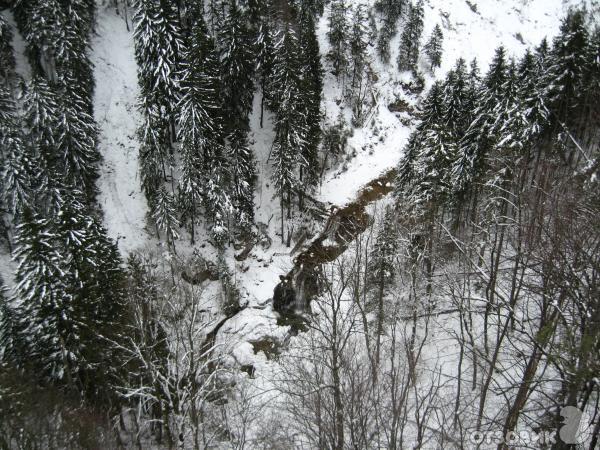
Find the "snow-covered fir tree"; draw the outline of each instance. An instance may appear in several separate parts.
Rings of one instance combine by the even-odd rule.
[[[350,30],[350,26],[347,15],[348,7],[346,0],[333,0],[330,4],[329,27],[327,35],[331,48],[327,56],[331,62],[333,67],[333,72],[338,78],[343,76],[346,72],[348,61],[347,51],[348,43],[348,37]]]
[[[0,86],[0,107],[3,111],[0,115],[0,157],[3,164],[2,178],[0,182],[2,197],[2,203],[14,217],[18,217],[21,211],[32,204],[34,198],[34,179],[36,172],[29,145],[24,140],[16,107],[11,94],[5,86]]]
[[[161,187],[158,191],[153,204],[152,217],[156,224],[157,230],[160,237],[160,231],[164,232],[166,240],[168,246],[174,250],[175,246],[174,241],[179,238],[179,234],[177,230],[179,227],[179,221],[177,215],[177,209],[173,195],[168,192],[165,187]]]
[[[227,0],[227,15],[225,20],[219,25],[218,40],[221,71],[221,93],[225,133],[229,134],[238,129],[246,131],[249,129],[249,115],[252,109],[252,102],[254,90],[254,61],[255,57],[252,45],[252,36],[248,27],[246,14],[241,8],[237,0]]]
[[[280,199],[282,217],[284,206],[288,211],[288,217],[291,213],[291,205],[293,193],[298,187],[299,173],[300,167],[306,167],[306,161],[297,150],[306,144],[306,113],[303,107],[301,90],[300,67],[298,59],[298,41],[295,33],[289,26],[277,46],[273,82],[277,93],[275,97],[277,106],[275,126],[275,138],[271,159],[274,166],[273,180],[275,184],[276,192]]]
[[[51,380],[97,400],[108,395],[110,381],[116,371],[110,368],[117,361],[111,341],[122,331],[123,309],[123,273],[116,247],[106,236],[106,232],[71,193],[63,191],[57,194],[60,198],[53,219],[44,219],[27,209],[17,231],[15,257],[18,263],[16,278],[15,299],[12,304],[14,322],[11,326],[12,335],[7,357],[18,367],[33,370],[43,379]]]
[[[12,46],[13,32],[3,15],[0,12],[0,82],[8,86],[8,83],[14,78],[15,72],[15,60]]]
[[[243,130],[238,130],[228,137],[227,161],[230,174],[232,191],[231,198],[234,207],[236,228],[244,233],[248,233],[254,223],[254,188],[256,180],[256,171],[253,153],[249,146],[246,134]]]
[[[306,133],[305,142],[301,149],[302,158],[306,161],[306,165],[300,167],[299,178],[307,191],[315,185],[318,177],[319,169],[318,152],[322,134],[321,125],[322,116],[321,101],[323,86],[323,71],[320,58],[319,46],[315,28],[315,20],[311,11],[314,7],[307,6],[301,10],[299,22],[300,26],[299,45],[301,50],[300,65],[303,75],[301,82],[301,93],[305,110],[306,126]]]
[[[411,5],[410,12],[401,37],[400,44],[400,48],[397,60],[397,66],[400,71],[416,71],[420,52],[420,43],[423,30],[423,19],[424,13],[422,0],[418,0],[416,4]]]
[[[429,60],[430,64],[430,68],[433,73],[437,67],[438,69],[441,65],[441,61],[443,52],[443,35],[440,25],[436,24],[429,39],[424,47],[425,52]]]
[[[383,62],[387,64],[390,62],[390,41],[396,34],[398,21],[402,15],[405,7],[405,0],[378,0],[375,4],[375,8],[381,15],[383,19],[383,23],[381,27],[377,41],[377,51]]]
[[[194,241],[197,212],[203,192],[203,187],[210,172],[215,153],[221,147],[222,131],[219,106],[219,69],[213,39],[209,34],[201,15],[191,29],[181,76],[181,91],[182,95],[179,105],[178,137],[181,143],[181,176],[179,180],[180,206],[186,223],[189,219],[192,243]]]

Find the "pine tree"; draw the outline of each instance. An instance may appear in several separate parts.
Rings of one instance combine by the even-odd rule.
[[[10,93],[5,87],[0,85],[0,107],[3,111],[0,115],[0,155],[3,162],[2,179],[0,183],[3,202],[13,217],[17,217],[23,209],[31,205],[35,196],[33,179],[35,171],[29,148],[23,140],[19,119],[17,116],[16,107]]]
[[[291,213],[292,194],[298,187],[298,171],[302,167],[306,168],[306,162],[298,150],[306,144],[306,121],[305,112],[301,103],[302,99],[300,85],[300,68],[298,58],[298,42],[294,31],[288,27],[282,40],[278,43],[276,57],[273,83],[277,91],[277,109],[275,125],[275,137],[272,155],[274,167],[273,180],[275,184],[276,192],[280,199],[282,218],[282,225],[284,207],[288,208],[288,217]]]
[[[329,28],[327,35],[331,48],[327,56],[333,65],[333,72],[338,78],[345,73],[348,62],[346,53],[347,51],[349,27],[348,20],[346,14],[348,8],[344,0],[333,0],[330,5]]]
[[[444,123],[457,142],[463,137],[472,120],[472,111],[469,102],[469,83],[465,60],[461,58],[456,62],[455,67],[448,73],[444,85],[444,102],[446,106]]]
[[[554,40],[552,49],[548,57],[548,70],[544,83],[546,87],[545,95],[549,101],[548,107],[552,113],[551,119],[556,126],[560,122],[564,123],[575,118],[570,115],[571,111],[582,103],[582,95],[585,91],[581,85],[586,71],[589,36],[585,23],[585,17],[583,11],[579,10],[569,11],[569,13],[562,23],[559,34]]]
[[[117,361],[111,343],[122,329],[118,324],[123,322],[123,274],[115,245],[106,237],[106,233],[69,192],[61,191],[56,213],[51,220],[42,218],[26,209],[24,219],[17,229],[15,257],[18,263],[15,294],[18,300],[13,306],[12,345],[8,350],[8,357],[19,367],[32,369],[38,377],[63,384],[70,388],[95,397],[105,396],[109,389],[109,380],[113,371],[110,367]]]
[[[441,61],[443,49],[443,34],[440,26],[437,23],[433,30],[430,38],[425,46],[425,52],[431,64],[430,68],[433,74],[435,68],[441,67]]]
[[[152,217],[156,223],[157,229],[165,232],[166,236],[167,245],[175,250],[174,241],[180,237],[177,231],[179,224],[177,217],[177,211],[173,197],[163,186],[158,191],[153,206]]]
[[[179,182],[179,188],[183,217],[192,221],[190,225],[192,244],[194,240],[196,214],[203,191],[204,184],[215,156],[215,151],[219,148],[222,133],[219,114],[218,84],[219,70],[213,41],[209,34],[201,15],[196,23],[192,26],[181,77],[181,96],[178,130],[182,154],[182,173]]]
[[[240,8],[236,0],[229,0],[228,13],[219,31],[219,39],[221,70],[222,101],[225,133],[229,134],[238,129],[249,131],[249,115],[252,109],[252,105],[254,86],[253,82],[254,70],[254,55],[252,47],[252,38],[246,23],[246,15]]]
[[[234,209],[237,228],[246,233],[249,232],[254,222],[254,190],[256,175],[255,163],[252,151],[249,147],[246,135],[241,129],[229,136],[229,145],[227,157],[233,191],[231,197]]]
[[[8,83],[15,77],[15,60],[12,45],[13,33],[10,26],[6,21],[3,15],[0,13],[0,82],[8,86]]]
[[[98,177],[96,165],[100,158],[97,148],[97,129],[93,117],[88,114],[87,105],[75,96],[63,95],[61,99],[60,112],[57,126],[56,149],[59,160],[59,172],[66,184],[79,187],[87,196],[91,200],[95,197],[96,191],[95,181]]]
[[[397,34],[397,22],[403,13],[405,1],[403,0],[378,0],[375,4],[375,8],[383,17],[383,24],[380,30],[377,42],[377,50],[383,62],[387,64],[390,60],[390,40]]]
[[[367,18],[364,5],[359,5],[355,8],[352,20],[352,26],[349,39],[350,59],[350,85],[349,87],[350,95],[360,88],[363,78],[365,67],[367,63],[367,48],[368,46],[366,22]]]
[[[155,115],[161,119],[153,125],[165,127],[159,133],[169,135],[171,142],[175,138],[173,131],[176,115],[176,107],[179,97],[179,73],[181,53],[183,49],[180,27],[176,13],[173,9],[171,3],[165,0],[137,0],[134,4],[135,8],[134,23],[135,56],[138,67],[138,82],[140,86],[142,101],[146,108],[151,106]]]
[[[299,179],[308,190],[317,183],[319,170],[318,151],[322,136],[321,123],[322,116],[321,105],[321,99],[323,87],[323,71],[320,58],[319,46],[313,16],[309,11],[301,11],[299,44],[301,49],[300,62],[301,69],[304,75],[301,81],[301,94],[303,98],[302,102],[305,110],[306,126],[306,134],[305,143],[301,149],[301,155],[307,165],[300,167]]]
[[[230,237],[230,224],[231,215],[234,210],[233,201],[229,193],[233,191],[230,174],[224,158],[216,158],[208,175],[205,188],[205,200],[207,217],[210,223],[210,233],[215,245],[219,249],[223,249]]]
[[[423,5],[423,1],[419,0],[417,4],[411,6],[409,17],[402,34],[399,53],[397,61],[399,71],[409,71],[416,72],[419,55],[419,50],[421,37],[423,30],[423,18],[424,14]]]
[[[139,154],[141,179],[142,188],[148,200],[152,203],[162,183],[166,178],[166,165],[169,159],[170,142],[167,130],[169,125],[165,123],[164,115],[161,115],[152,104],[142,104],[142,114],[143,122],[138,131],[138,137],[140,144]]]
[[[475,179],[482,173],[484,158],[486,154],[495,143],[495,137],[490,134],[490,129],[494,121],[493,110],[503,96],[507,78],[507,65],[504,48],[500,47],[496,50],[494,58],[486,75],[479,95],[478,106],[474,113],[474,119],[460,143],[459,157],[455,162],[452,169],[452,184],[457,197],[463,198]]]
[[[270,104],[274,101],[271,97],[272,90],[269,85],[272,74],[274,58],[274,51],[273,34],[268,20],[263,19],[259,26],[254,44],[256,51],[256,58],[257,62],[256,71],[262,95],[261,100],[261,107],[260,126],[263,127],[264,111],[265,104]]]

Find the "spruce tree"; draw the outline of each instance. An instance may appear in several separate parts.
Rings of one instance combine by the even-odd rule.
[[[333,72],[338,78],[345,73],[348,61],[347,56],[347,51],[349,27],[347,15],[346,14],[348,9],[345,0],[333,0],[330,5],[329,28],[327,35],[331,48],[330,52],[327,55],[333,66]]]
[[[423,18],[424,14],[423,5],[423,1],[419,0],[417,4],[411,6],[409,16],[401,37],[399,54],[397,59],[398,69],[401,71],[409,71],[416,72],[419,55],[419,50],[421,37],[423,30]]]
[[[3,15],[0,12],[0,83],[1,83],[8,87],[8,83],[15,77],[15,60],[12,45],[13,33],[11,27],[6,21]]]
[[[173,131],[176,118],[176,107],[179,97],[179,73],[181,54],[183,47],[181,32],[176,13],[171,3],[165,0],[136,0],[135,5],[134,25],[135,56],[138,67],[138,82],[140,87],[143,109],[152,108],[153,115],[159,119],[153,122],[153,127],[163,127],[158,133],[169,136],[169,142],[175,139]]]
[[[552,114],[551,119],[555,126],[577,119],[570,114],[574,108],[581,105],[582,97],[586,90],[581,86],[586,71],[589,36],[585,23],[585,16],[582,10],[572,10],[563,21],[560,29],[560,33],[554,40],[552,49],[549,54],[547,60],[548,70],[544,81],[545,87],[545,95],[548,99],[548,106]]]
[[[37,148],[40,155],[44,163],[43,170],[50,173],[57,163],[58,157],[55,146],[57,139],[58,122],[60,115],[59,96],[54,88],[50,87],[44,78],[38,76],[33,78],[27,85],[25,91],[23,99],[23,121],[26,128],[33,147]]]
[[[301,94],[303,98],[302,102],[304,106],[306,122],[306,134],[305,143],[301,149],[301,155],[307,165],[300,167],[299,179],[308,190],[317,183],[319,170],[318,151],[322,136],[321,123],[322,116],[321,101],[323,86],[323,71],[320,58],[319,44],[316,34],[314,18],[310,11],[301,11],[299,44],[301,49],[300,60],[301,70],[304,74],[301,81]]]
[[[300,86],[300,70],[298,58],[298,41],[293,30],[289,27],[277,47],[274,75],[274,85],[277,91],[277,109],[275,125],[275,137],[272,156],[274,167],[273,179],[277,194],[280,198],[283,225],[283,211],[286,206],[290,217],[291,211],[292,194],[298,187],[298,171],[307,166],[306,162],[298,150],[306,144],[306,120],[305,111],[301,102],[302,98]]]
[[[545,105],[546,101],[544,94],[542,81],[544,77],[544,66],[540,59],[528,49],[519,64],[517,76],[518,78],[517,86],[520,105],[523,115],[528,124],[528,135],[527,142],[531,145],[533,139],[543,133],[548,124],[548,111]]]
[[[18,263],[15,293],[18,300],[13,307],[13,344],[7,355],[18,367],[32,369],[36,375],[46,380],[54,381],[94,398],[104,397],[108,391],[116,360],[112,343],[122,329],[123,313],[123,275],[116,247],[106,236],[106,232],[71,193],[61,190],[55,216],[51,219],[44,219],[26,209],[22,223],[17,229],[15,257]]]
[[[256,39],[254,43],[254,47],[256,51],[256,73],[258,78],[258,82],[261,90],[261,105],[260,126],[263,127],[264,111],[265,104],[270,104],[274,100],[271,98],[272,90],[269,85],[272,74],[274,58],[274,53],[273,32],[268,20],[263,19],[260,24],[256,35]]]
[[[139,156],[142,189],[151,204],[161,184],[166,178],[166,169],[170,154],[170,145],[168,131],[168,124],[165,123],[164,116],[159,113],[154,105],[147,102],[141,104],[143,122],[138,130],[138,138],[140,143]]]
[[[0,182],[3,203],[15,219],[23,209],[31,205],[35,196],[33,179],[36,173],[29,146],[24,142],[21,129],[20,121],[17,115],[16,107],[9,91],[5,86],[0,85],[0,107],[2,111],[0,115],[0,157],[3,162],[2,178]]]
[[[465,60],[461,58],[456,62],[455,67],[448,73],[444,85],[444,101],[445,105],[444,122],[457,142],[463,137],[472,119],[472,111],[469,104],[468,77]]]
[[[361,85],[367,60],[367,48],[368,46],[366,22],[367,18],[364,5],[359,5],[355,8],[352,20],[352,26],[349,39],[350,59],[350,69],[349,74],[350,80],[349,90],[351,96]]]
[[[495,143],[495,137],[489,132],[495,120],[493,110],[503,97],[507,79],[507,65],[504,47],[499,47],[496,51],[492,62],[484,80],[479,96],[478,105],[474,112],[474,119],[460,143],[459,156],[453,165],[451,182],[457,197],[463,198],[475,179],[482,173],[484,158],[486,154]]]
[[[246,23],[246,15],[235,0],[229,0],[226,18],[219,28],[219,46],[220,50],[222,101],[225,133],[229,134],[238,129],[249,131],[249,115],[252,110],[254,85],[253,81],[255,56],[252,47],[252,37]]]
[[[379,36],[377,42],[377,50],[383,62],[387,64],[390,60],[390,40],[397,34],[397,22],[403,13],[405,2],[404,0],[378,0],[375,4],[375,8],[383,17],[383,24],[379,32]]]
[[[163,230],[166,236],[167,245],[175,250],[175,246],[174,241],[180,237],[177,231],[179,224],[177,216],[177,211],[173,196],[162,186],[158,191],[153,204],[152,217],[157,225],[157,230]]]
[[[443,35],[440,25],[436,24],[428,41],[425,45],[424,49],[427,56],[430,62],[430,68],[433,74],[435,68],[441,67],[441,61],[443,50]]]
[[[229,194],[233,191],[230,174],[224,157],[216,158],[207,177],[204,196],[206,208],[207,218],[210,224],[210,233],[216,247],[221,250],[223,249],[230,237],[230,223],[231,215],[234,210],[233,200]]]
[[[219,70],[212,38],[209,34],[201,15],[191,29],[181,77],[181,96],[178,129],[182,155],[179,185],[181,208],[185,221],[190,220],[191,238],[194,242],[195,232],[194,225],[204,186],[217,150],[220,146],[222,132],[219,114],[218,82]]]
[[[229,136],[229,145],[227,158],[228,162],[228,169],[230,173],[232,189],[231,199],[233,203],[237,228],[243,232],[248,233],[254,223],[254,188],[256,180],[256,174],[255,163],[252,151],[249,147],[246,135],[242,130],[238,130]]]
[[[95,197],[96,190],[95,181],[98,177],[96,165],[100,158],[97,148],[97,129],[92,116],[87,113],[87,104],[74,95],[63,95],[60,104],[61,109],[57,125],[56,148],[58,158],[59,170],[64,182],[69,185],[78,186],[87,196],[90,201]]]

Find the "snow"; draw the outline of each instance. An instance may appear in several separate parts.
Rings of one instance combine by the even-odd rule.
[[[141,119],[136,106],[138,93],[137,70],[134,55],[133,32],[128,32],[123,18],[115,14],[113,7],[98,13],[97,31],[92,42],[92,60],[95,66],[96,87],[95,92],[95,119],[100,129],[99,140],[99,149],[102,159],[98,184],[100,192],[98,199],[104,213],[104,222],[110,237],[116,240],[121,251],[126,254],[145,247],[151,238],[145,228],[148,208],[145,197],[141,191],[138,169],[138,146],[136,138],[136,128]]]
[[[427,0],[425,4],[424,31],[421,43],[426,42],[436,24],[440,24],[444,35],[442,65],[433,78],[427,71],[425,61],[421,57],[420,68],[426,75],[426,83],[429,87],[435,79],[442,78],[454,66],[457,59],[461,57],[468,62],[474,58],[478,59],[480,69],[485,73],[497,47],[504,44],[508,56],[520,57],[528,47],[537,46],[545,36],[550,42],[559,30],[561,20],[571,6],[585,4],[592,8],[589,0],[478,0],[470,2],[476,9],[475,13],[465,0]],[[411,128],[404,125],[386,107],[398,98],[402,98],[412,104],[418,103],[418,98],[406,96],[399,83],[407,80],[407,73],[398,73],[396,62],[402,25],[400,22],[397,34],[390,44],[391,56],[389,65],[384,65],[376,55],[374,45],[370,49],[372,64],[379,78],[374,87],[378,97],[378,106],[364,128],[355,130],[354,136],[349,140],[347,153],[356,156],[325,176],[319,195],[320,200],[341,206],[351,201],[355,197],[362,186],[396,165],[402,156],[402,150],[410,134]],[[337,119],[341,94],[337,80],[326,70],[323,105],[327,114],[326,123],[333,123]],[[329,47],[327,39],[329,8],[325,7],[325,14],[319,23],[317,30],[321,52],[326,55]],[[355,5],[360,3],[373,4],[372,0],[356,0],[350,3]],[[373,134],[373,126],[384,130],[382,135]]]

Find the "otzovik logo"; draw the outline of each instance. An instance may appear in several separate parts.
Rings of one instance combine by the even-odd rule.
[[[560,413],[563,418],[563,425],[560,429],[559,436],[562,441],[567,444],[582,444],[587,442],[592,436],[592,419],[590,415],[573,406],[567,406],[562,408]]]
[[[573,406],[566,406],[560,410],[561,421],[559,429],[535,431],[529,428],[507,432],[506,436],[501,430],[477,431],[473,431],[469,436],[469,441],[473,444],[477,444],[477,449],[482,444],[496,445],[500,444],[504,444],[508,446],[527,445],[551,445],[560,441],[569,445],[577,445],[585,444],[591,439],[593,432],[593,419],[589,414]]]

